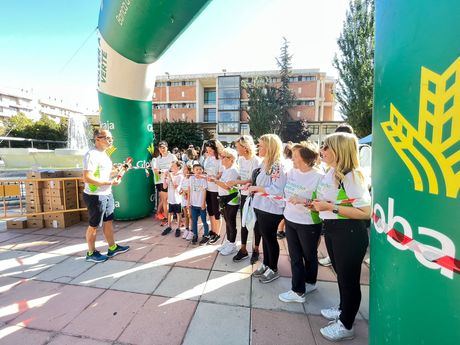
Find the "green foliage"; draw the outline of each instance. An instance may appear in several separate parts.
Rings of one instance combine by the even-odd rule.
[[[280,94],[279,89],[271,85],[265,77],[257,77],[250,83],[243,81],[242,86],[247,92],[249,99],[247,111],[249,116],[249,123],[252,134],[256,138],[268,133],[273,133],[280,134],[281,130],[281,123],[280,118],[282,111],[280,104]]]
[[[362,137],[371,133],[372,121],[374,70],[374,0],[352,0],[344,22],[343,30],[338,40],[338,45],[341,52],[334,57],[333,65],[338,70],[339,78],[337,90],[337,98],[339,105],[339,109],[347,121],[354,129],[358,136]]]
[[[284,132],[285,134],[284,141],[291,141],[295,143],[299,143],[300,141],[304,141],[308,139],[311,135],[312,134],[309,130],[308,126],[308,122],[305,120],[301,120],[299,121],[289,121],[286,125],[286,129]]]
[[[291,67],[291,60],[292,56],[288,54],[288,41],[284,37],[280,57],[276,59],[278,65],[280,69],[281,85],[277,87],[269,83],[268,79],[263,77],[258,77],[254,79],[252,83],[244,82],[242,84],[243,89],[248,93],[249,99],[248,107],[249,123],[252,134],[257,138],[264,134],[271,133],[278,134],[286,142],[288,134],[286,132],[288,123],[290,119],[288,110],[294,106],[295,95],[289,87],[289,79]]]
[[[279,89],[280,96],[279,97],[279,101],[281,113],[279,118],[281,131],[281,136],[283,141],[287,141],[287,135],[286,131],[288,122],[290,122],[290,118],[288,110],[294,106],[296,97],[293,91],[289,87],[289,78],[291,74],[291,63],[292,55],[289,55],[288,49],[289,47],[289,43],[285,37],[283,37],[283,43],[281,49],[280,57],[276,59],[279,70],[280,68],[281,85]]]
[[[197,123],[182,121],[168,122],[164,121],[160,123],[154,123],[153,127],[156,143],[162,140],[168,142],[170,149],[177,147],[181,149],[186,148],[191,144],[197,146],[201,146],[203,139],[203,131]]]
[[[58,124],[46,115],[42,115],[40,119],[35,122],[22,113],[19,113],[11,117],[6,123],[6,134],[10,137],[19,137],[23,138],[44,140],[63,141],[67,141],[67,120],[62,120],[60,124]],[[30,147],[30,143],[15,143],[15,147]],[[41,148],[46,148],[46,144],[35,144],[34,147]],[[55,148],[51,143],[49,148]],[[62,147],[62,145],[58,145],[57,147]]]

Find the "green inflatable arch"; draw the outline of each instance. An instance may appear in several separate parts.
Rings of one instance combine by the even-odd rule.
[[[153,81],[155,73],[153,64],[206,6],[210,0],[103,0],[101,4],[98,27],[99,31],[98,66],[98,93],[100,108],[101,127],[111,130],[115,139],[113,150],[111,157],[114,163],[121,163],[128,157],[132,157],[134,166],[140,169],[134,169],[124,176],[123,183],[113,190],[116,204],[115,218],[120,220],[139,219],[152,213],[154,205],[154,192],[152,174],[148,177],[143,168],[149,168],[151,156],[148,150],[153,141],[152,108]]]
[[[460,33],[460,4],[459,0],[427,1],[376,0],[375,93],[373,127],[373,209],[370,304],[370,344],[414,345],[419,344],[460,344],[460,261],[458,257],[460,239],[459,222],[460,157],[458,153],[460,133]],[[150,162],[149,147],[152,143],[152,99],[153,85],[147,85],[154,77],[154,63],[205,7],[210,0],[106,0],[101,3],[99,22],[99,64],[98,87],[102,126],[111,130],[116,138],[112,160],[119,163],[131,156],[136,167],[125,176],[122,184],[114,189],[116,204],[116,219],[127,220],[145,217],[153,211],[153,187],[152,174],[147,178],[144,169]]]

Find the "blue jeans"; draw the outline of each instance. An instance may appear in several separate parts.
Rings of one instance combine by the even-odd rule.
[[[209,232],[209,228],[206,219],[206,210],[202,210],[200,207],[192,206],[191,207],[192,226],[192,230],[195,236],[198,236],[198,217],[201,217],[204,229],[204,236],[207,236]]]

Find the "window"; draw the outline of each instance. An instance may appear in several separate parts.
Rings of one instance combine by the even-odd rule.
[[[220,88],[219,91],[219,99],[222,98],[228,98],[239,99],[240,97],[240,88]]]
[[[238,99],[219,99],[219,110],[236,110],[240,108],[240,100]]]
[[[219,88],[239,88],[240,86],[240,76],[222,76],[218,78],[218,84]]]
[[[216,104],[216,90],[214,89],[213,89],[208,88],[204,89],[204,104]]]
[[[315,106],[315,101],[313,100],[298,100],[300,101],[296,101],[296,105],[300,106],[302,105],[311,106]]]
[[[238,134],[239,132],[239,123],[219,123],[218,125],[218,129],[219,133],[224,134]]]
[[[219,114],[219,122],[239,122],[239,112],[235,111],[220,111]]]
[[[185,86],[193,86],[195,85],[195,81],[182,81],[182,85]]]
[[[176,82],[171,82],[171,86],[181,86],[182,84],[182,82],[178,81],[180,82],[174,81]]]
[[[216,121],[216,109],[214,108],[205,108],[204,111],[204,122],[208,122],[215,123]]]

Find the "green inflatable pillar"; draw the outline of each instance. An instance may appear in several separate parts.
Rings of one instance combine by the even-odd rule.
[[[376,0],[375,96],[373,126],[373,216],[371,240],[370,327],[370,344],[413,345],[460,344],[460,216],[459,188],[460,182],[460,0],[427,1]]]
[[[128,171],[120,185],[113,188],[115,201],[115,218],[120,220],[139,219],[152,213],[154,205],[153,173],[148,176],[151,156],[149,150],[153,140],[152,111],[152,98],[155,72],[153,64],[206,6],[210,0],[105,0],[101,2],[99,19],[98,84],[101,126],[110,130],[115,138],[114,146],[110,152],[113,163],[121,163],[128,157],[132,158],[135,169]]]

